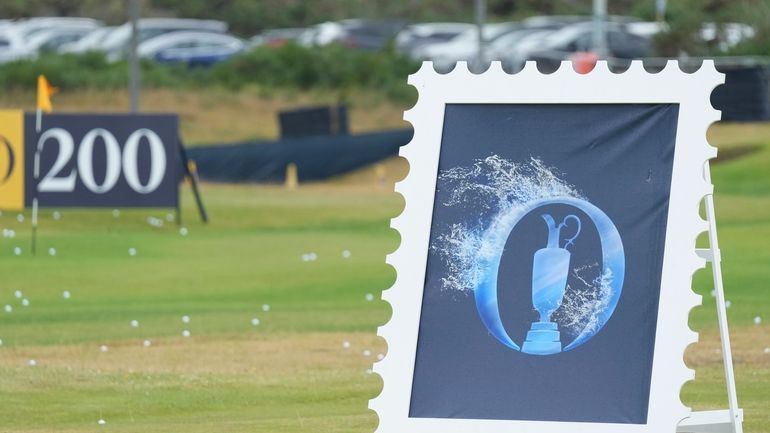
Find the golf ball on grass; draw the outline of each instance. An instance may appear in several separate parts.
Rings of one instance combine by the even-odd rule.
[[[342,257],[346,259],[351,257],[351,252],[348,250],[344,250],[342,253]]]
[[[103,353],[108,352],[109,349],[107,345],[101,345],[100,348],[100,352],[102,352]]]
[[[71,295],[72,294],[68,291],[67,290],[63,291],[62,295],[64,299],[70,299]]]
[[[311,253],[306,253],[302,255],[302,260],[306,262],[309,262],[317,260],[318,256],[316,253],[310,252]]]
[[[20,256],[22,253],[22,249],[18,246],[14,248],[14,253],[16,256]]]
[[[349,349],[351,347],[351,343],[349,341],[345,341],[342,343],[342,347],[345,349]]]
[[[22,306],[26,307],[30,305],[30,303],[28,299],[24,298],[21,302]]]
[[[257,318],[253,318],[252,320],[251,318],[251,324],[254,326],[259,326],[260,322],[261,321]]]
[[[182,332],[182,336],[186,338],[191,336],[191,334],[189,330],[183,330]]]
[[[10,305],[5,305],[4,310],[7,313],[11,313],[13,311],[13,307]]]
[[[190,317],[187,315],[182,316],[182,319],[181,319],[183,323],[190,323]]]
[[[180,235],[183,236],[187,236],[188,234],[188,229],[185,227],[181,227],[179,231]]]
[[[128,254],[133,257],[134,256],[136,256],[137,252],[138,251],[134,248],[132,247],[128,249]]]
[[[150,340],[146,339],[145,341],[144,339],[143,346],[146,348],[150,347],[152,344],[152,342]]]
[[[138,328],[139,326],[139,322],[136,320],[131,320],[130,325],[133,328]]]
[[[23,296],[23,292],[21,290],[17,290],[14,292],[14,296],[18,299],[22,298]]]
[[[97,422],[98,425],[106,425],[106,421],[103,419],[99,419]]]
[[[262,311],[265,312],[269,312],[271,309],[270,305],[266,304],[263,304],[262,307]]]
[[[50,256],[55,256],[57,252],[55,248],[51,247],[48,251]]]
[[[760,325],[762,321],[761,317],[760,316],[756,316],[753,321],[755,325]]]
[[[31,359],[28,361],[28,365],[33,367],[37,365],[37,361],[33,359]]]
[[[370,293],[367,293],[365,296],[366,301],[370,301],[370,302],[374,300],[374,295]]]
[[[54,211],[52,215],[53,219],[58,221],[59,219],[60,221],[61,216],[60,212],[56,211]]]

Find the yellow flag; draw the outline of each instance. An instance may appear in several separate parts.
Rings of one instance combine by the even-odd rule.
[[[58,92],[58,88],[51,86],[45,76],[39,74],[38,78],[37,95],[37,108],[48,113],[52,112],[52,105],[50,100],[50,96]]]

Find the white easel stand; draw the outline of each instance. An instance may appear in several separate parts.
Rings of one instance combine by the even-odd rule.
[[[727,316],[721,269],[721,256],[717,236],[713,194],[707,194],[705,198],[706,215],[708,222],[709,248],[695,250],[701,258],[711,262],[715,289],[717,300],[717,310],[726,380],[729,409],[721,410],[692,412],[690,416],[681,421],[677,428],[677,432],[684,433],[742,433],[743,410],[738,407],[736,388],[728,328]],[[704,178],[710,185],[711,181],[709,163],[704,164]]]

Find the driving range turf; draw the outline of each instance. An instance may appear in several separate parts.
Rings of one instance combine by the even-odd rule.
[[[0,310],[0,432],[371,432],[378,422],[367,401],[378,393],[382,380],[366,371],[387,346],[376,335],[376,328],[387,321],[391,311],[379,294],[395,280],[395,271],[384,263],[385,255],[397,248],[400,236],[389,228],[389,219],[399,213],[404,204],[391,185],[378,186],[371,168],[350,176],[289,191],[277,186],[204,185],[203,192],[212,220],[205,226],[199,222],[187,186],[183,187],[185,237],[164,210],[123,210],[116,219],[110,209],[80,211],[61,209],[58,221],[50,209],[43,211],[37,258],[29,254],[29,213],[21,223],[13,211],[0,215],[0,227],[15,230],[16,238],[0,238],[0,307],[12,305],[11,314]],[[725,157],[713,169],[721,246],[740,402],[746,411],[745,432],[770,433],[770,352],[770,338],[770,125],[718,125],[709,132]],[[688,348],[686,359],[697,375],[681,392],[684,402],[696,409],[726,408],[726,402],[710,269],[697,272],[694,286],[705,302],[691,313],[691,326],[702,333],[699,343]],[[404,161],[387,162],[392,178],[405,171]],[[162,228],[147,223],[150,216],[163,220]],[[16,245],[24,250],[20,256],[13,255]]]

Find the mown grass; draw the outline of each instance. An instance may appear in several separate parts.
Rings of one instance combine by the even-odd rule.
[[[378,421],[366,404],[381,388],[379,376],[366,374],[378,354],[388,351],[375,329],[391,314],[386,302],[365,300],[393,284],[396,272],[383,262],[386,254],[396,249],[400,236],[389,228],[388,220],[399,213],[404,203],[388,182],[404,174],[405,162],[395,159],[386,163],[388,183],[379,185],[371,168],[325,184],[306,185],[291,193],[277,186],[204,185],[203,192],[213,222],[205,226],[198,221],[187,187],[183,188],[184,223],[190,234],[182,237],[173,222],[156,228],[147,223],[148,215],[166,220],[167,210],[125,210],[115,219],[110,209],[85,211],[61,210],[61,220],[54,220],[50,209],[42,214],[38,257],[29,255],[29,214],[22,224],[14,212],[0,215],[0,227],[16,230],[16,239],[0,238],[0,306],[13,305],[13,313],[0,313],[0,432],[372,432]],[[758,150],[716,164],[713,168],[725,278],[741,405],[746,409],[746,432],[770,433],[770,355],[762,352],[770,343],[770,185],[770,125],[731,126],[720,125],[711,129],[711,139],[725,147],[759,146]],[[691,326],[701,332],[701,342],[687,350],[687,363],[697,370],[696,380],[685,386],[682,400],[697,409],[726,408],[724,387],[709,270],[697,273],[694,286],[704,297],[704,305],[691,313]],[[31,303],[25,308],[13,294],[18,288]],[[317,261],[303,262],[302,254],[317,253]],[[13,256],[15,245],[24,249],[22,256]],[[127,254],[130,247],[138,249],[135,258]],[[189,339],[180,335],[184,329],[192,331]],[[46,253],[51,246],[57,249],[55,257]],[[182,315],[190,315],[190,324],[182,323]],[[131,328],[130,320],[139,320],[139,328]],[[64,290],[71,291],[71,299],[61,297]],[[764,319],[759,326],[752,323],[756,316]],[[251,326],[254,316],[260,319],[260,326]]]

